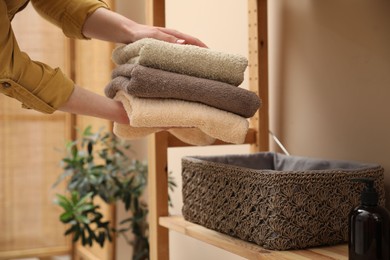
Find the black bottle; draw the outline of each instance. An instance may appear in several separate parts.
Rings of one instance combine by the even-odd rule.
[[[370,179],[353,179],[356,181],[365,183],[366,185],[361,195],[361,204],[350,212],[349,217],[349,260],[390,260],[390,214],[386,209],[378,205],[378,195],[374,187],[374,180]]]

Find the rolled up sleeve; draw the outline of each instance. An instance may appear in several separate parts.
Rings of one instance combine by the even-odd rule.
[[[82,29],[85,21],[88,16],[92,14],[95,10],[102,7],[109,9],[108,5],[103,1],[99,0],[31,0],[32,4],[39,14],[54,24],[61,28],[65,35],[71,38],[89,39],[82,34]]]
[[[7,8],[4,1],[0,1],[0,44],[1,48],[0,53],[0,92],[4,94],[20,101],[25,108],[30,108],[45,113],[52,113],[65,103],[69,98],[73,91],[74,87],[74,82],[64,75],[60,69],[54,69],[42,63],[31,60],[26,53],[20,51],[17,43],[9,20],[7,14]]]

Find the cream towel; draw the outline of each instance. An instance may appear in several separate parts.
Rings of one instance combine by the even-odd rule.
[[[254,92],[222,82],[175,73],[147,67],[141,65],[125,64],[117,67],[112,74],[113,80],[106,86],[105,91],[106,96],[113,98],[118,90],[123,90],[127,93],[137,97],[150,98],[167,98],[198,102],[248,118],[253,116],[260,106],[260,99]]]
[[[215,80],[231,84],[237,86],[241,84],[244,78],[244,73],[248,64],[247,58],[243,56],[225,53],[209,49],[191,45],[183,45],[165,42],[149,38],[145,38],[130,44],[119,46],[113,51],[112,56],[113,61],[118,65],[127,63],[138,64],[148,67],[204,78]]]
[[[135,97],[128,94],[123,91],[119,91],[116,95],[114,99],[121,101],[128,115],[132,127],[150,127],[155,128],[178,127],[175,132],[180,132],[180,127],[189,128],[196,127],[208,136],[230,143],[241,144],[244,142],[249,126],[249,121],[240,116],[221,110],[198,103],[171,99],[148,99]]]
[[[188,144],[199,146],[209,145],[215,142],[216,139],[209,136],[197,128],[172,128],[167,130],[169,132],[182,141]],[[164,129],[165,128],[143,127],[134,127],[130,125],[126,124],[122,124],[114,123],[113,130],[114,134],[119,137],[128,140],[132,140],[140,138],[145,137],[150,134],[166,130]]]

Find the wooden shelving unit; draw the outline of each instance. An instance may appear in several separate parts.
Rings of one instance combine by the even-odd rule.
[[[149,179],[149,197],[150,253],[150,260],[169,260],[169,229],[213,245],[249,259],[273,259],[278,260],[289,259],[293,260],[306,259],[320,260],[325,259],[348,259],[347,246],[342,245],[324,248],[314,248],[306,250],[286,251],[271,251],[250,243],[234,238],[186,221],[181,216],[169,216],[168,207],[168,155],[168,148],[189,146],[173,136],[166,132],[160,132],[151,136],[148,141]],[[267,0],[248,0],[249,54],[249,88],[260,96],[262,100],[262,107],[250,122],[251,128],[248,132],[245,144],[250,144],[252,152],[269,151],[268,130],[268,63]],[[158,26],[165,27],[165,0],[150,0],[147,2],[148,8],[148,23]],[[218,140],[215,144],[225,144]]]
[[[166,228],[215,246],[248,259],[281,259],[279,260],[288,259],[294,260],[303,259],[336,259],[340,260],[344,259],[347,260],[348,256],[347,247],[344,245],[339,245],[328,247],[324,247],[312,248],[305,250],[277,251],[267,250],[252,243],[246,242],[242,240],[234,238],[206,228],[202,226],[184,220],[183,216],[170,216],[166,217],[160,217],[159,220],[160,225]]]

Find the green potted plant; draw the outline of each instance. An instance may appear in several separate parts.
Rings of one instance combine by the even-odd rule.
[[[96,242],[102,247],[106,240],[111,241],[114,233],[123,235],[128,243],[133,246],[133,260],[149,259],[148,225],[147,220],[148,209],[143,197],[147,183],[147,163],[131,158],[133,152],[129,143],[117,138],[110,132],[105,132],[101,129],[94,134],[90,125],[80,134],[80,138],[66,144],[66,156],[61,160],[63,171],[55,184],[65,181],[69,196],[58,194],[56,202],[65,210],[60,217],[60,221],[70,226],[64,234],[73,236],[73,242],[81,240],[82,245],[91,246]],[[104,217],[94,199],[99,196],[108,205],[119,201],[123,202],[125,208],[130,214],[129,218],[122,220],[119,228],[114,229],[109,221],[104,221]],[[171,177],[168,184],[172,190],[176,185]],[[129,239],[125,234],[131,229],[134,239]]]

